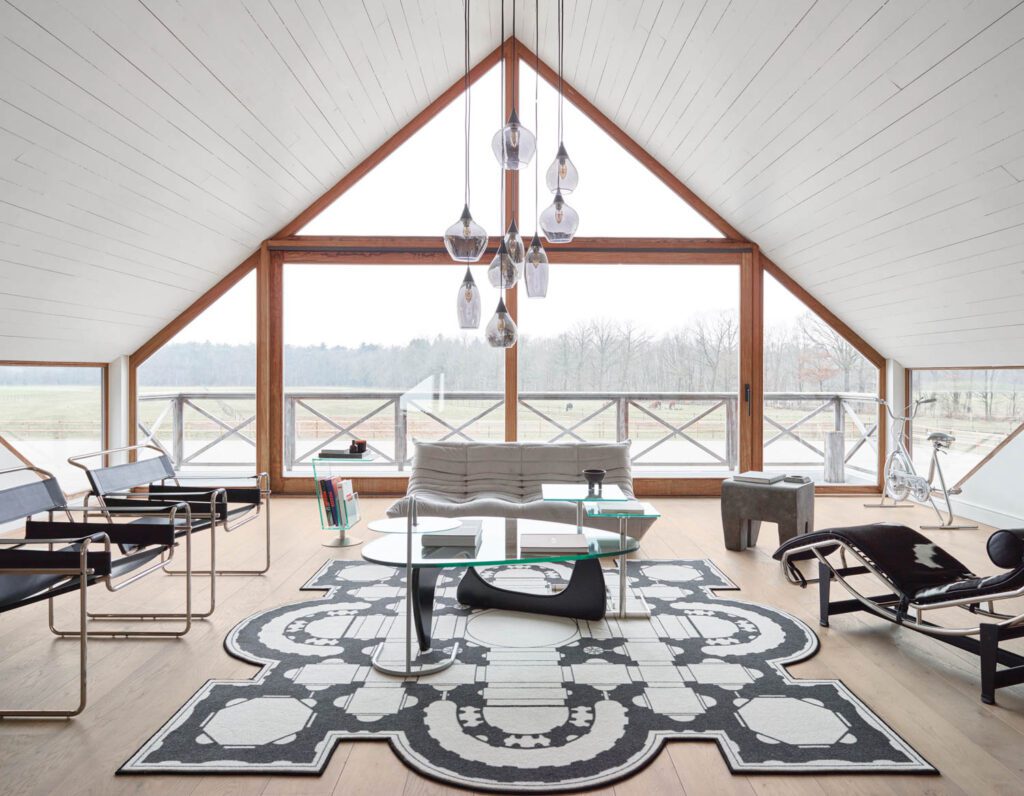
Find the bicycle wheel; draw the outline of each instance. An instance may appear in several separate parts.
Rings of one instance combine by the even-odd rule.
[[[885,479],[885,489],[888,496],[895,501],[905,501],[909,496],[911,491],[909,481],[915,475],[908,457],[900,451],[894,451],[889,457],[886,464]]]

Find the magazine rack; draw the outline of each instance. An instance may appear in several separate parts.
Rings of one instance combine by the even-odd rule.
[[[324,498],[320,485],[320,479],[347,476],[345,464],[352,460],[340,459],[328,459],[314,458],[312,462],[314,478],[314,485],[322,530],[337,532],[337,537],[324,542],[322,546],[333,547],[349,547],[361,544],[361,540],[354,539],[348,536],[347,532],[358,523],[360,517],[350,520],[347,516],[342,524],[335,524],[328,508],[324,503]],[[354,493],[355,504],[358,508],[359,497],[358,493]]]

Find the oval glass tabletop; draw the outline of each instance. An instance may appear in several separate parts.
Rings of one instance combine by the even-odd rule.
[[[639,549],[639,542],[629,536],[624,537],[617,533],[584,527],[580,535],[574,525],[534,520],[486,517],[463,519],[481,522],[480,543],[475,547],[428,547],[423,544],[424,534],[412,534],[412,567],[469,567],[540,562],[576,561],[619,556]],[[407,562],[407,539],[405,534],[392,534],[365,544],[362,554],[364,560],[389,566],[404,567]],[[522,536],[534,534],[548,538],[565,536],[575,538],[582,535],[587,543],[586,552],[560,552],[556,550],[541,552],[522,552]]]

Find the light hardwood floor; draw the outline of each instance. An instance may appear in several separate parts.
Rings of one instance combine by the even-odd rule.
[[[776,540],[774,525],[763,525],[759,547],[739,554],[723,549],[717,499],[663,499],[656,502],[665,514],[644,540],[639,558],[711,558],[742,589],[735,596],[788,610],[816,629],[822,641],[820,653],[790,670],[798,678],[839,678],[943,772],[941,776],[732,776],[712,742],[671,742],[652,764],[632,778],[598,792],[612,794],[872,794],[1021,794],[1024,788],[1024,686],[999,692],[997,708],[980,703],[976,659],[863,614],[835,618],[831,630],[817,628],[817,592],[788,585],[770,555]],[[360,547],[338,551],[322,547],[314,501],[283,498],[274,501],[272,570],[268,576],[220,578],[217,611],[212,620],[200,622],[186,638],[176,641],[96,641],[90,644],[89,705],[84,714],[71,722],[0,722],[0,793],[151,794],[403,794],[462,793],[410,773],[383,742],[341,743],[321,777],[209,776],[114,776],[115,769],[207,679],[250,677],[257,669],[227,655],[221,641],[237,622],[262,608],[304,599],[298,589],[328,557],[359,558]],[[46,630],[42,604],[0,617],[0,704],[9,705],[27,696],[47,695],[53,704],[68,703],[75,697],[76,644],[53,639]],[[931,517],[918,508],[886,512],[863,508],[864,498],[832,497],[817,500],[817,527],[887,520],[922,522]],[[983,548],[988,529],[932,533],[933,538],[979,572],[992,571]],[[170,604],[180,594],[181,580],[157,575],[116,596],[122,609],[130,599]],[[221,562],[256,562],[258,552],[249,546],[258,531],[250,527],[233,534],[217,551]],[[367,518],[381,517],[389,500],[363,500]],[[109,600],[100,588],[92,590],[96,607]],[[375,536],[361,525],[353,534],[361,539]],[[73,619],[73,604],[63,607],[65,622]],[[200,586],[199,604],[209,596],[204,585]]]

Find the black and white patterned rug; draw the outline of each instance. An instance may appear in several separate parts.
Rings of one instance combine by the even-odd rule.
[[[457,664],[435,675],[405,679],[383,675],[370,668],[370,657],[378,643],[404,637],[404,572],[362,562],[329,561],[303,588],[328,591],[325,597],[265,610],[241,622],[224,641],[231,655],[264,666],[252,680],[210,680],[120,769],[119,773],[321,773],[338,740],[388,739],[397,755],[416,771],[443,782],[485,791],[563,791],[604,785],[634,773],[656,756],[666,739],[714,739],[733,772],[935,772],[930,765],[840,682],[792,679],[783,666],[808,658],[817,650],[817,637],[804,623],[767,606],[716,597],[711,590],[735,588],[709,560],[629,561],[630,583],[652,605],[653,617],[590,622],[461,607],[455,600],[458,570],[444,571],[436,593],[435,647],[460,643]],[[486,570],[489,579],[530,589],[567,578],[568,568],[558,563]]]

